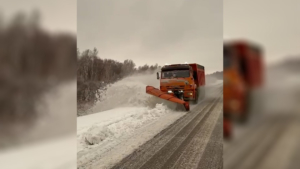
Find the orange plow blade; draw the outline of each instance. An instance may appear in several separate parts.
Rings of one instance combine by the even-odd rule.
[[[165,92],[162,92],[162,91],[151,86],[146,86],[146,93],[147,93],[160,98],[163,99],[173,102],[180,104],[181,104],[185,107],[186,111],[189,111],[190,107],[189,109],[189,102],[186,102],[176,97]]]

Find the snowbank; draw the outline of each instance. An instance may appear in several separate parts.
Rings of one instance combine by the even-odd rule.
[[[158,119],[163,116],[171,113],[172,111],[162,104],[157,104],[155,108],[139,107],[131,107],[119,108],[99,113],[93,114],[86,116],[78,117],[77,138],[78,136],[78,151],[89,148],[96,147],[111,141],[116,140],[124,136],[129,136],[133,134],[136,130],[149,123]]]
[[[126,78],[109,86],[105,92],[106,97],[93,108],[94,114],[78,117],[77,118],[77,144],[78,166],[85,166],[92,162],[96,158],[103,157],[118,145],[134,136],[138,137],[140,129],[157,122],[161,123],[160,127],[166,127],[185,114],[185,112],[174,112],[173,108],[174,104],[152,96],[147,94],[145,90],[147,85],[158,87],[159,83],[155,74],[149,74],[145,75],[139,75]],[[139,143],[135,143],[130,147],[125,147],[127,154],[122,154],[125,156],[136,148],[136,146],[145,142],[164,128],[158,128],[147,134],[147,137],[143,138],[139,138]],[[165,121],[159,121],[163,119]]]
[[[92,110],[94,113],[120,107],[137,106],[149,106],[149,99],[152,97],[145,92],[147,84],[158,88],[159,82],[156,78],[156,74],[148,74],[146,75],[141,75],[133,76],[122,79],[122,80],[115,83],[108,87],[106,91],[102,91],[103,96],[104,96],[102,100],[96,104],[96,105]],[[156,103],[158,100],[157,98]]]

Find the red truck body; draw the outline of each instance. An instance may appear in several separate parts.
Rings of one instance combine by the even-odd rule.
[[[194,103],[198,103],[198,100],[205,97],[205,88],[204,90],[205,82],[205,71],[204,66],[194,63],[191,64],[178,64],[166,65],[161,68],[161,73],[157,72],[157,79],[160,79],[160,87],[161,88],[157,89],[151,86],[146,86],[146,91],[147,93],[166,100],[185,105],[186,110],[189,110],[189,101],[193,101]]]
[[[243,76],[245,81],[245,83],[249,88],[250,89],[260,87],[263,83],[263,66],[262,51],[258,45],[245,41],[238,41],[231,45],[234,49],[235,47],[237,51],[237,58],[240,62],[245,68],[246,72]]]
[[[194,64],[196,63],[192,64],[188,64],[192,67],[194,76],[196,76],[197,78],[194,77],[195,81],[195,82],[197,85],[198,86],[205,86],[205,71],[204,66],[202,66],[198,64]]]

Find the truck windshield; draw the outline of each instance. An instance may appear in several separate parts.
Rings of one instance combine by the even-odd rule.
[[[162,78],[168,78],[166,79],[177,78],[183,78],[190,77],[190,71],[188,70],[176,70],[174,71],[166,71],[162,72]]]

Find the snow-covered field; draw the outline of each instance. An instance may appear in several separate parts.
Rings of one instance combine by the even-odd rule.
[[[30,145],[25,145],[21,146],[5,151],[0,151],[0,167],[3,169],[76,169],[76,149],[75,134],[66,135],[66,136],[53,139],[48,139],[45,141],[34,143]]]
[[[72,81],[58,86],[44,95],[43,100],[43,104],[38,107],[40,110],[40,116],[31,130],[25,132],[21,139],[20,137],[19,145],[15,145],[13,148],[9,148],[0,151],[0,168],[3,169],[75,169],[77,157],[76,154],[76,134],[74,130],[76,129],[76,81]]]
[[[158,133],[165,128],[184,115],[186,112],[177,112],[173,109],[175,105],[154,97],[145,93],[145,89],[146,85],[150,85],[158,87],[159,83],[155,74],[151,75],[140,75],[126,78],[114,84],[107,89],[105,99],[100,102],[93,108],[94,114],[83,116],[77,118],[77,156],[78,160],[77,163],[80,168],[98,166],[94,168],[105,168],[110,167],[131,153],[137,148],[148,140],[152,138]],[[215,81],[213,85],[220,84],[223,82],[221,81]]]

